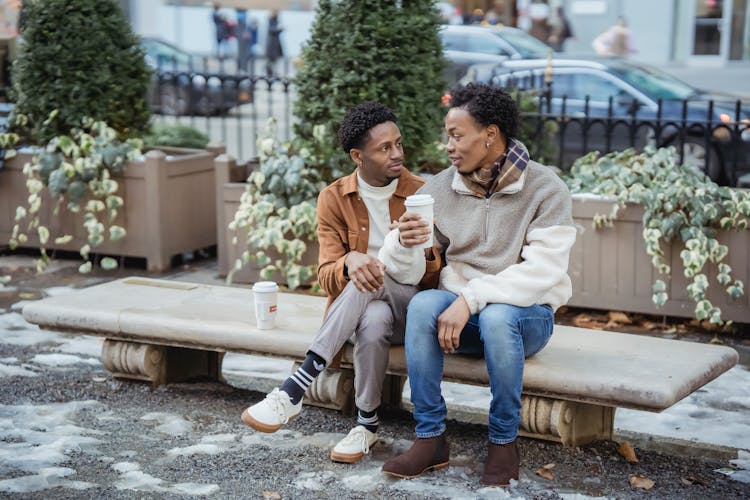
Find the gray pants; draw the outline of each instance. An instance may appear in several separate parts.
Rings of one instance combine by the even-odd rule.
[[[324,359],[328,366],[336,354],[353,335],[354,346],[355,402],[358,408],[367,411],[373,411],[380,406],[383,383],[388,362],[389,348],[391,344],[404,344],[404,337],[407,305],[418,290],[417,286],[405,285],[396,282],[386,275],[383,288],[375,292],[361,292],[350,282],[331,305],[318,332],[309,349]]]

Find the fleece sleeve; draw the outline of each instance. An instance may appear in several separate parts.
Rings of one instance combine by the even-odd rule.
[[[426,269],[426,261],[423,249],[415,248],[407,248],[401,245],[399,241],[399,233],[398,229],[393,229],[386,235],[383,245],[379,251],[378,258],[386,267],[386,273],[397,282],[410,285],[417,285],[421,281]]]
[[[527,236],[527,242],[521,253],[522,261],[509,267],[495,275],[486,275],[470,280],[461,292],[473,314],[479,312],[489,303],[504,303],[524,307],[547,302],[545,296],[566,279],[570,252],[575,241],[576,231],[573,226],[555,226],[547,228],[541,228],[530,231]],[[563,302],[568,300],[564,297]]]

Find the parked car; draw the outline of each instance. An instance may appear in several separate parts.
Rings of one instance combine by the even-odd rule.
[[[171,115],[209,115],[224,114],[232,108],[252,100],[253,82],[247,76],[222,72],[222,66],[216,61],[189,53],[163,40],[147,37],[141,37],[141,45],[144,49],[146,62],[154,71],[149,91],[149,99],[153,112]]]
[[[466,72],[471,65],[482,63],[500,63],[509,59],[545,58],[552,48],[522,30],[511,27],[482,26],[470,25],[443,25],[439,32],[442,43],[444,55],[449,64],[446,74],[446,78],[451,85],[459,80]]]
[[[564,164],[591,150],[612,151],[633,145],[639,148],[649,142],[662,146],[675,145],[684,155],[684,161],[707,174],[714,180],[726,183],[736,182],[737,177],[750,168],[750,106],[737,108],[736,99],[728,95],[712,95],[691,86],[658,69],[618,59],[558,59],[551,62],[551,96],[548,109],[545,99],[542,112],[555,116],[564,116],[565,137],[562,141]],[[481,64],[472,66],[460,82],[478,81],[487,82],[500,86],[544,89],[548,62],[545,58],[525,60],[508,60],[500,64]]]

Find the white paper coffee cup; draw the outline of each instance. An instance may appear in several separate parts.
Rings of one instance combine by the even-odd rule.
[[[277,306],[277,295],[279,288],[275,282],[269,281],[256,282],[253,287],[255,314],[257,328],[263,330],[271,329],[275,327]]]
[[[415,246],[415,248],[430,248],[433,244],[433,214],[434,200],[430,194],[416,194],[407,197],[405,201],[405,207],[407,212],[416,213],[425,221],[430,225],[430,232],[429,239],[424,243]]]

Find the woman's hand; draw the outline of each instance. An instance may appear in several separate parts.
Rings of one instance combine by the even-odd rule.
[[[468,321],[471,315],[470,309],[463,296],[459,295],[449,307],[439,316],[437,321],[438,331],[438,338],[440,345],[446,354],[453,353],[459,346],[461,333]]]

